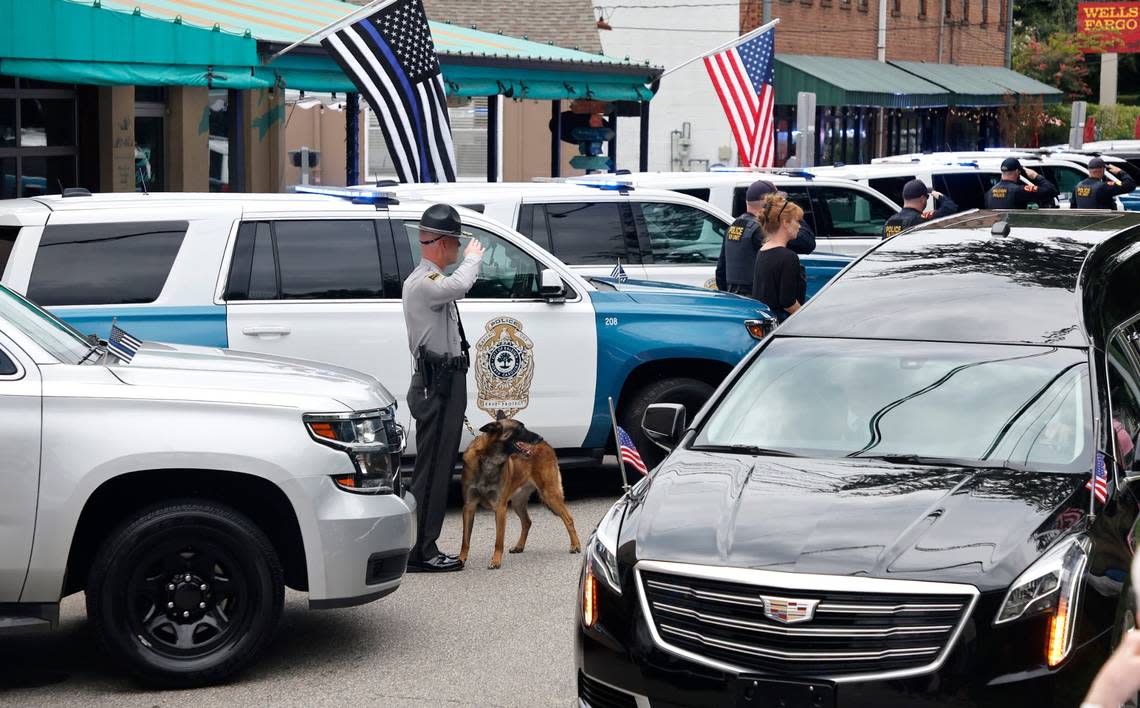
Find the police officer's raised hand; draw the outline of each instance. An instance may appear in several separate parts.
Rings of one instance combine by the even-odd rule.
[[[944,196],[939,191],[935,190],[931,190],[930,195],[933,199],[937,200],[942,198]]]
[[[485,250],[481,242],[477,238],[472,238],[467,245],[464,251],[465,258],[475,258],[480,259],[483,257]]]
[[[1026,167],[1022,169],[1024,169],[1025,174],[1031,181],[1037,179],[1039,175],[1036,171],[1030,168]]]
[[[1115,175],[1119,175],[1122,171],[1120,167],[1113,165],[1108,165],[1107,170],[1111,173]]]

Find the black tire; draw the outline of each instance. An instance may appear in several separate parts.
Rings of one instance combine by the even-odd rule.
[[[222,681],[247,665],[270,643],[278,626],[284,603],[284,575],[277,555],[266,535],[243,514],[213,502],[186,500],[151,508],[126,521],[106,538],[96,556],[87,581],[86,601],[89,620],[104,649],[145,682],[166,687],[194,687]]]
[[[701,407],[713,394],[715,387],[702,380],[682,377],[673,377],[651,382],[635,392],[624,407],[620,418],[622,427],[630,434],[647,466],[651,469],[663,460],[668,452],[648,438],[642,430],[642,419],[648,406],[657,403],[680,403],[686,408],[687,419],[691,421]]]

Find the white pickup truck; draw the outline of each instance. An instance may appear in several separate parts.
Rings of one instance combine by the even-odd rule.
[[[221,680],[249,663],[270,641],[282,612],[285,586],[308,592],[310,608],[335,608],[365,603],[394,591],[401,582],[414,536],[414,499],[402,493],[398,471],[404,436],[395,419],[395,399],[372,377],[353,371],[296,360],[201,347],[145,344],[128,364],[7,288],[0,286],[0,569],[0,635],[56,626],[61,597],[85,590],[88,619],[105,650],[147,681],[172,686],[192,686]]]

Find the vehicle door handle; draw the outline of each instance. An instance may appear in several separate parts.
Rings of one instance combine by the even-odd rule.
[[[277,325],[265,325],[263,326],[257,326],[245,327],[242,331],[244,335],[255,336],[264,339],[276,339],[291,333],[291,328]]]

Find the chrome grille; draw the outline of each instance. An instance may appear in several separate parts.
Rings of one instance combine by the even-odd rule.
[[[841,680],[851,680],[912,675],[935,670],[945,657],[978,596],[973,586],[722,568],[645,561],[637,567],[643,607],[662,646],[693,659],[729,670]],[[765,616],[763,596],[818,602],[811,620],[786,624]]]

